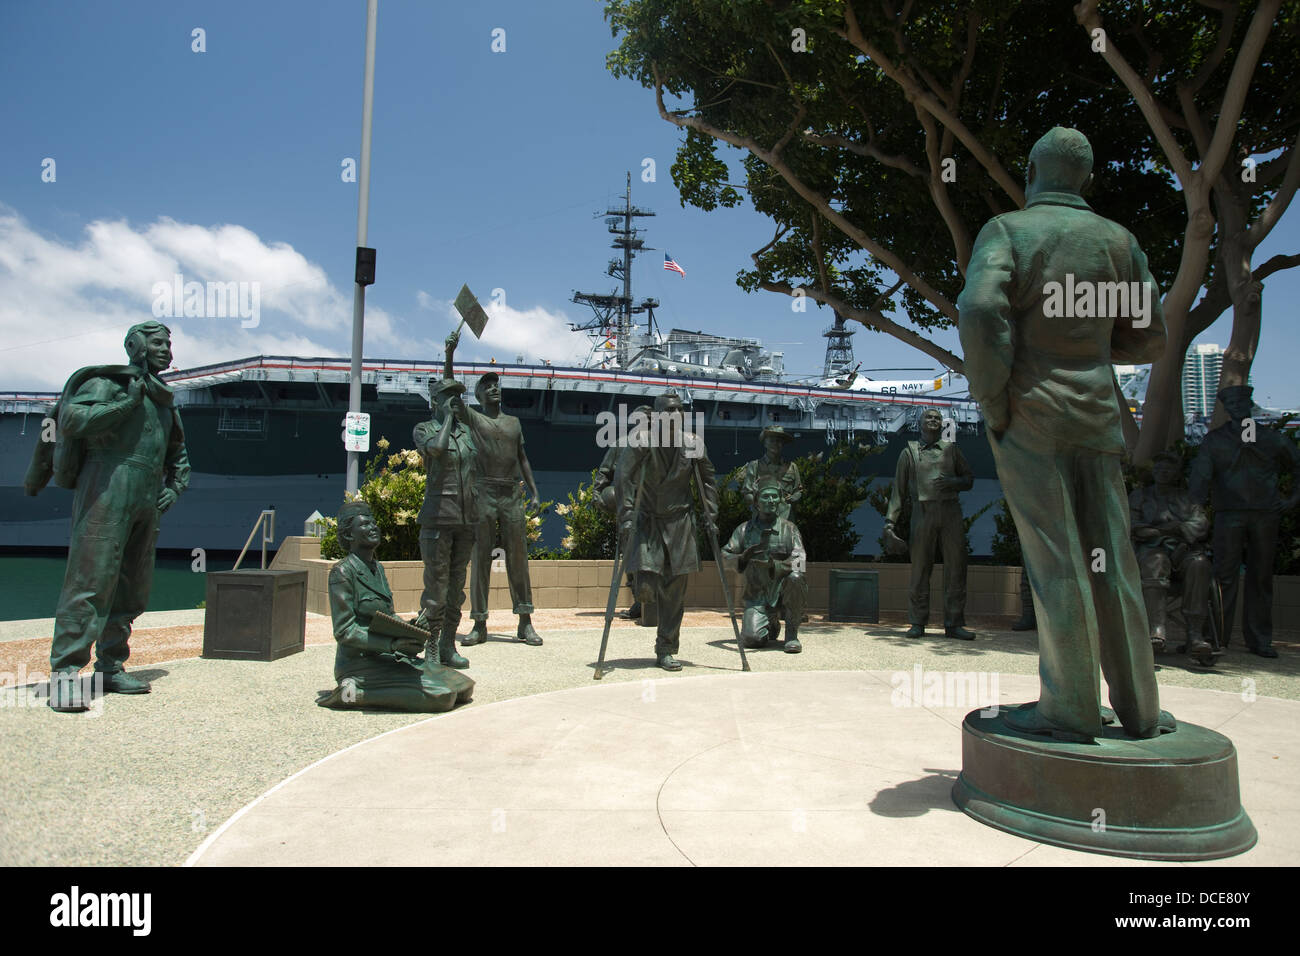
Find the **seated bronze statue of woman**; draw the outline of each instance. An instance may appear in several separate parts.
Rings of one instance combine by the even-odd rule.
[[[427,634],[396,617],[390,588],[382,565],[373,557],[380,540],[380,531],[368,504],[348,501],[341,507],[337,518],[339,543],[349,553],[331,569],[329,580],[330,605],[337,648],[334,672],[338,687],[317,699],[320,706],[338,709],[382,709],[416,712],[444,712],[470,700],[475,682],[458,671],[438,663],[435,656],[420,657]]]

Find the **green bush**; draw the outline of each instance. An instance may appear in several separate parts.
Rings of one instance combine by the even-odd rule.
[[[1023,558],[1017,528],[1009,511],[1006,499],[1002,497],[999,501],[999,511],[994,517],[996,529],[992,539],[991,552],[995,564],[1011,566],[1023,566]]]
[[[851,558],[861,536],[853,530],[852,514],[870,497],[869,488],[875,476],[865,471],[870,458],[884,452],[884,447],[840,441],[827,453],[820,452],[796,460],[803,485],[803,493],[791,516],[800,530],[809,561],[843,561]]]
[[[576,491],[568,494],[568,503],[555,506],[556,513],[564,517],[566,530],[561,549],[572,559],[612,559],[616,548],[617,524],[615,517],[598,508],[593,486],[598,471],[592,470],[590,483],[580,484]]]

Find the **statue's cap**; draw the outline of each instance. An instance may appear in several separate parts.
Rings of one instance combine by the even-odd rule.
[[[1217,392],[1217,397],[1223,401],[1227,401],[1240,398],[1243,399],[1252,400],[1253,394],[1253,386],[1247,385],[1234,385],[1230,386],[1226,386]]]
[[[770,437],[775,437],[787,443],[794,440],[794,436],[785,431],[782,425],[771,425],[764,428],[760,435],[760,441],[765,441]]]
[[[431,389],[431,393],[435,396],[441,395],[445,393],[462,394],[467,390],[464,384],[454,379],[443,378],[438,380]]]

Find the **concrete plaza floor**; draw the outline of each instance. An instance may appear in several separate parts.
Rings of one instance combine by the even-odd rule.
[[[1037,694],[1035,638],[976,620],[977,642],[953,642],[934,629],[922,640],[903,639],[904,624],[844,625],[815,620],[803,629],[805,653],[750,652],[753,673],[742,674],[725,613],[689,611],[682,643],[683,672],[669,675],[652,666],[650,630],[616,622],[608,658],[617,670],[592,682],[601,614],[589,611],[546,611],[534,616],[546,645],[535,649],[510,641],[513,618],[496,614],[490,643],[466,650],[477,685],[473,704],[440,716],[326,711],[314,705],[315,693],[331,686],[333,647],[327,618],[311,616],[307,651],[271,664],[196,659],[202,624],[184,619],[144,620],[133,639],[132,671],[155,682],[148,697],[109,696],[91,715],[57,715],[45,708],[37,672],[48,647],[48,622],[23,622],[0,631],[0,671],[29,675],[23,686],[0,691],[0,864],[433,864],[796,865],[800,864],[1107,865],[1132,862],[1046,847],[983,826],[954,809],[948,793],[961,764],[960,718],[987,700],[931,700],[913,691],[919,673],[960,672],[1003,703],[1033,699]],[[1300,654],[1292,635],[1278,635],[1281,659],[1268,662],[1234,649],[1208,672],[1174,655],[1160,659],[1161,704],[1180,718],[1226,733],[1238,748],[1243,803],[1260,833],[1259,845],[1226,865],[1300,863],[1300,814],[1290,798],[1300,757]]]

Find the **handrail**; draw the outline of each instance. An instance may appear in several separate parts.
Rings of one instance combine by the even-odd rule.
[[[268,543],[273,544],[274,540],[275,510],[273,506],[262,511],[254,525],[242,550],[232,569],[237,571],[259,528],[262,528],[261,551],[261,569],[266,570],[266,548]]]

